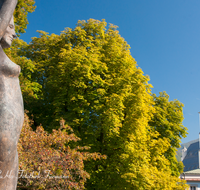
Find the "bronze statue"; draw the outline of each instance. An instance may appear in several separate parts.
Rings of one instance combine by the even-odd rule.
[[[0,190],[15,190],[17,186],[18,166],[18,160],[17,145],[23,123],[24,115],[24,109],[22,96],[18,78],[20,71],[20,67],[11,61],[4,52],[3,49],[11,46],[12,40],[16,37],[14,24],[13,17],[13,13],[17,3],[17,0],[0,0]]]

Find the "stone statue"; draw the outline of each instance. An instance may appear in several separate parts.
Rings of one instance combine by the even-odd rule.
[[[17,145],[23,123],[24,115],[24,109],[22,96],[18,78],[20,71],[20,67],[11,61],[4,52],[3,49],[11,46],[12,40],[16,37],[14,24],[13,17],[13,13],[17,3],[17,0],[0,0],[0,190],[16,190],[17,186],[18,174],[18,160]]]

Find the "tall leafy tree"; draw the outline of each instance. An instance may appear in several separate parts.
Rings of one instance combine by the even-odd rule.
[[[177,148],[179,148],[180,147],[181,139],[186,136],[187,132],[187,128],[183,126],[182,122],[183,122],[184,117],[183,116],[183,104],[178,101],[179,100],[169,101],[169,95],[165,92],[161,92],[159,96],[157,97],[154,93],[153,96],[155,104],[154,107],[156,110],[152,119],[149,123],[153,130],[158,132],[159,134],[157,138],[167,139],[167,140],[170,144],[170,145],[164,155],[170,161],[170,165],[172,173],[172,175],[179,176],[183,169],[183,165],[182,162],[178,162],[176,158],[176,154]]]
[[[149,78],[143,75],[142,69],[138,68],[136,62],[130,53],[130,48],[124,39],[120,36],[116,26],[110,25],[107,29],[107,24],[104,20],[100,21],[92,19],[86,21],[79,21],[75,29],[66,28],[60,35],[50,34],[40,31],[40,38],[33,38],[29,45],[23,45],[22,49],[18,51],[18,55],[25,55],[34,65],[35,69],[31,76],[32,82],[36,82],[41,88],[37,95],[38,99],[28,102],[30,113],[36,115],[34,119],[36,124],[42,123],[46,130],[52,130],[61,117],[65,119],[68,125],[72,127],[77,135],[82,139],[81,145],[90,145],[92,152],[98,152],[107,155],[107,159],[96,162],[86,162],[86,169],[91,174],[91,178],[87,184],[87,189],[185,189],[184,183],[180,182],[177,176],[173,176],[170,167],[170,159],[166,155],[172,142],[166,137],[160,138],[161,133],[149,124],[157,111],[156,106],[156,102],[151,93],[151,86],[148,82]]]

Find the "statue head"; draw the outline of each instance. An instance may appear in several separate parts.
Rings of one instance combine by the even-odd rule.
[[[9,24],[8,25],[4,34],[4,35],[1,40],[0,43],[3,49],[5,48],[9,48],[11,46],[13,39],[17,37],[15,31],[14,21],[14,17],[12,15],[12,17]]]

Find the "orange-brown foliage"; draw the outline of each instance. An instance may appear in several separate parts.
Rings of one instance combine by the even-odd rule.
[[[83,161],[90,159],[100,159],[104,157],[96,153],[81,152],[78,150],[86,150],[90,147],[82,147],[70,148],[69,142],[75,142],[80,140],[73,132],[73,130],[68,126],[64,125],[64,120],[61,120],[60,124],[60,128],[57,130],[53,130],[51,134],[47,133],[42,126],[37,127],[36,131],[33,131],[31,127],[31,122],[25,113],[25,118],[18,145],[19,163],[19,172],[18,187],[24,189],[25,187],[29,187],[32,189],[69,189],[67,190],[76,189],[84,189],[84,184],[90,176],[84,169],[84,165]]]

